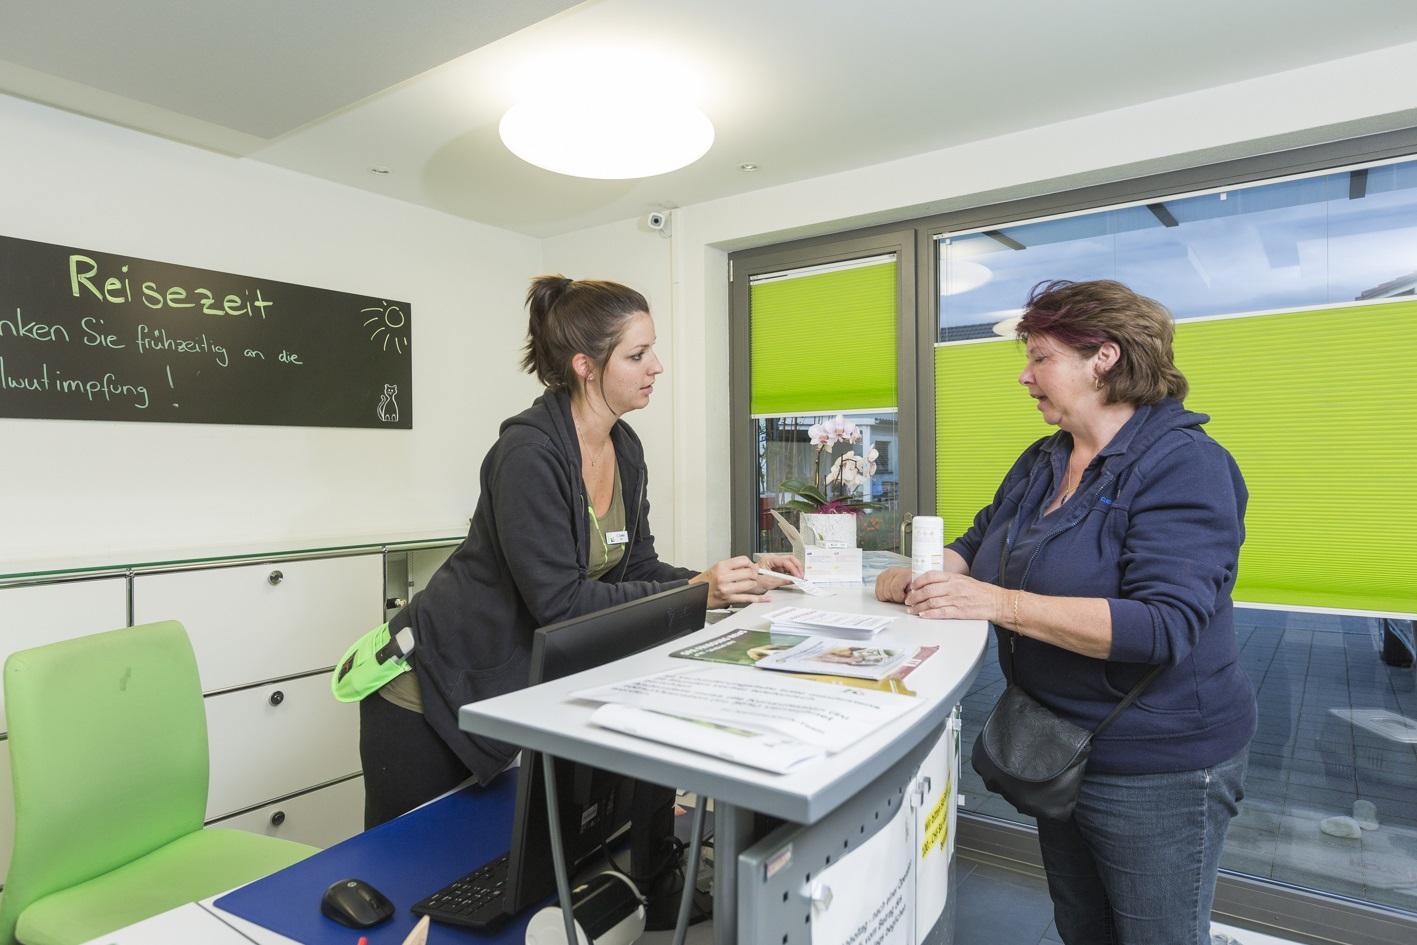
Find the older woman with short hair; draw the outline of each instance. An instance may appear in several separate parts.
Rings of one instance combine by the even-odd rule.
[[[1061,429],[1027,448],[968,530],[945,550],[944,568],[913,580],[908,569],[887,570],[877,581],[877,595],[923,617],[988,619],[994,626],[1004,674],[1055,714],[1091,731],[1153,666],[1165,669],[1094,743],[1075,810],[1069,821],[1039,820],[1038,831],[1059,934],[1066,944],[1209,945],[1209,917],[1224,837],[1241,797],[1248,747],[1257,719],[1252,685],[1238,662],[1232,600],[1248,490],[1230,454],[1201,429],[1209,417],[1182,408],[1189,384],[1172,361],[1173,322],[1165,307],[1113,281],[1053,282],[1035,287],[1016,332],[1027,348],[1027,365],[1019,377],[1046,422]]]

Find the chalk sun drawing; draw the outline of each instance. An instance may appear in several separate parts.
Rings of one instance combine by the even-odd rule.
[[[370,316],[363,323],[366,328],[372,326],[370,340],[380,344],[382,338],[382,350],[387,351],[391,343],[399,355],[410,345],[406,330],[408,320],[406,315],[398,305],[382,301],[379,305],[362,308],[361,312]]]

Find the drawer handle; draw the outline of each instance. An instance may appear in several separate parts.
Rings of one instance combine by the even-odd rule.
[[[285,697],[283,691],[279,690],[275,690],[269,697],[269,703],[273,706],[279,706],[283,702]]]
[[[282,825],[286,818],[285,812],[277,810],[270,816],[270,822],[273,826],[278,827]]]
[[[283,572],[277,569],[270,572],[267,579],[269,584],[273,586],[279,585],[283,581],[284,577]]]

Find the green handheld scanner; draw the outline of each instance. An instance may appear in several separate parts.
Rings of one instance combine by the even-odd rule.
[[[331,689],[336,699],[345,702],[356,702],[375,692],[392,679],[411,669],[407,661],[415,646],[413,635],[409,628],[404,628],[394,635],[389,634],[388,624],[382,624],[359,638],[346,652],[332,678]]]
[[[380,664],[386,662],[390,659],[406,660],[414,648],[414,640],[410,628],[404,628],[391,638],[388,643],[379,649],[375,655]]]

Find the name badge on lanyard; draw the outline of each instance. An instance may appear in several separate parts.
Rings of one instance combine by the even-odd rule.
[[[628,532],[625,530],[608,532],[605,537],[607,545],[613,546],[627,544],[629,539]]]

